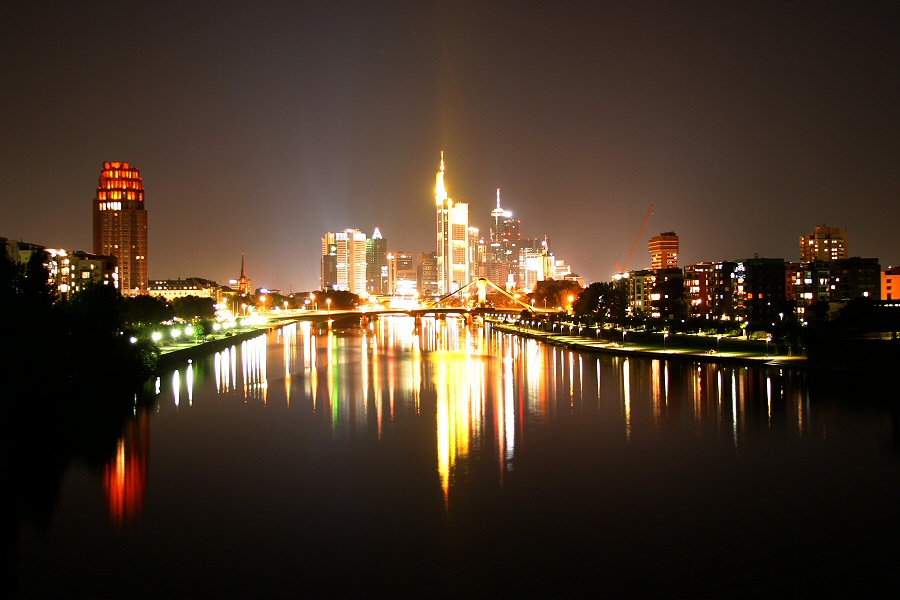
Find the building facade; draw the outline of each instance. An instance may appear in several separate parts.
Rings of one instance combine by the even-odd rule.
[[[651,238],[648,245],[651,256],[651,269],[656,270],[678,268],[679,239],[675,232],[671,231],[669,232],[663,232],[659,235]]]
[[[148,252],[147,217],[142,180],[139,169],[126,162],[104,162],[96,195],[93,202],[93,254],[98,255],[115,256],[118,262],[120,288],[123,294],[135,294],[146,293],[148,288],[148,275],[147,256]]]
[[[368,293],[374,295],[381,295],[390,293],[388,283],[387,244],[387,240],[383,238],[380,230],[376,227],[371,238],[366,239],[366,260],[367,268],[366,273]]]
[[[398,295],[406,297],[414,298],[418,295],[417,286],[417,273],[414,255],[410,252],[402,251],[387,252],[388,275],[388,293],[392,295]]]
[[[843,259],[849,257],[849,237],[846,231],[842,232],[839,228],[823,226],[816,226],[811,234],[800,237],[800,263],[821,262],[828,262]]]
[[[63,249],[47,249],[48,259],[47,266],[51,284],[57,289],[57,298],[66,299],[81,291],[87,286],[93,284],[110,285],[117,288],[118,278],[118,263],[116,258],[111,256],[102,256],[80,251],[67,251]]]
[[[441,152],[440,168],[436,175],[435,199],[436,209],[436,226],[437,258],[439,274],[439,295],[446,295],[470,282],[469,248],[468,204],[454,202],[448,195],[444,179],[445,173],[445,166],[443,152]]]
[[[693,318],[698,318],[712,320],[734,320],[734,300],[733,275],[737,264],[729,261],[720,262],[703,262],[683,267],[685,294],[688,306],[688,315]]]
[[[881,273],[881,300],[900,300],[900,267],[893,267],[887,269]]]
[[[363,296],[367,295],[366,234],[357,229],[347,229],[340,232],[328,232],[322,239],[322,288],[348,291]]]
[[[439,296],[439,271],[437,265],[437,259],[436,252],[420,252],[417,256],[417,288],[421,296],[427,298],[435,297]]]
[[[202,298],[212,298],[217,305],[222,300],[222,288],[216,282],[200,278],[193,277],[185,279],[165,280],[149,280],[149,294],[161,297],[170,302],[175,299],[191,296]]]
[[[490,241],[485,244],[484,253],[484,276],[495,284],[508,290],[515,289],[520,286],[519,275],[519,251],[522,243],[521,232],[521,221],[512,218],[512,212],[501,208],[500,201],[500,188],[497,188],[496,208],[491,213]]]
[[[765,258],[755,257],[737,262],[734,274],[734,285],[736,304],[735,308],[737,320],[744,320],[750,323],[754,329],[771,331],[779,320],[784,318],[792,309],[786,298],[786,264],[782,258]]]

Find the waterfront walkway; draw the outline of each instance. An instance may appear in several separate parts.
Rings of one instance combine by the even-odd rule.
[[[538,340],[548,344],[567,347],[575,350],[603,352],[629,356],[640,356],[661,359],[676,359],[705,362],[782,366],[789,367],[806,367],[807,361],[805,356],[776,355],[765,351],[760,353],[754,344],[746,343],[746,349],[734,349],[735,343],[729,343],[728,351],[700,350],[695,347],[681,347],[678,342],[679,336],[673,336],[662,344],[647,342],[621,342],[598,339],[587,336],[549,332],[530,327],[506,323],[492,322],[494,329]]]
[[[592,336],[558,332],[550,332],[527,326],[491,320],[491,326],[498,330],[538,340],[551,345],[562,346],[581,351],[600,352],[629,356],[642,356],[651,358],[737,364],[768,365],[799,368],[808,366],[806,357],[774,354],[774,345],[760,353],[759,344],[733,338],[723,338],[724,351],[702,349],[695,345],[687,347],[679,342],[686,338],[682,335],[675,335],[664,339],[662,344],[649,340],[634,341],[635,336],[628,338],[628,331],[623,342],[604,340]],[[201,340],[170,342],[160,346],[160,362],[165,363],[190,357],[228,346],[297,320],[296,315],[270,319],[264,323],[236,328],[212,334]]]

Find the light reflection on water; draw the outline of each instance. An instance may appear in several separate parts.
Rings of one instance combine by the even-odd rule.
[[[385,434],[385,422],[393,421],[399,402],[421,415],[423,398],[433,399],[436,465],[445,502],[449,506],[453,484],[465,470],[465,463],[475,452],[481,461],[484,448],[493,448],[499,484],[516,463],[516,442],[532,427],[545,427],[562,417],[559,401],[565,402],[570,419],[597,410],[603,415],[605,429],[617,421],[625,442],[678,423],[689,414],[697,437],[727,432],[734,447],[739,447],[747,420],[745,398],[756,394],[764,398],[768,429],[777,415],[790,416],[799,437],[803,437],[809,410],[803,386],[791,386],[791,403],[785,399],[781,371],[709,364],[678,365],[676,387],[683,391],[673,398],[671,365],[664,360],[609,356],[596,358],[469,324],[463,318],[393,317],[373,320],[366,328],[344,330],[316,329],[307,322],[289,324],[269,336],[261,335],[215,353],[212,357],[215,395],[242,398],[245,403],[270,403],[269,364],[283,377],[283,392],[275,401],[288,408],[326,415],[334,435],[361,436],[373,423],[379,439]],[[169,391],[157,389],[159,395],[171,394],[174,406],[182,410],[192,407],[195,390],[207,384],[196,380],[194,364],[187,364],[183,377],[180,369],[174,369]],[[188,407],[180,405],[186,391]]]
[[[224,575],[217,558],[206,560],[224,592],[267,591],[272,579],[297,580],[290,591],[302,591],[307,580],[338,574],[317,561],[321,556],[340,557],[355,569],[403,565],[404,576],[441,562],[443,581],[484,581],[486,571],[518,574],[524,592],[548,591],[552,573],[603,573],[602,581],[635,586],[660,568],[690,584],[697,561],[716,565],[704,573],[763,573],[805,548],[806,539],[826,540],[829,526],[855,532],[857,546],[874,542],[858,519],[863,507],[900,501],[896,466],[872,450],[872,440],[892,430],[886,412],[860,414],[852,403],[814,402],[805,376],[772,368],[753,368],[580,353],[468,324],[463,318],[376,318],[360,329],[317,328],[302,321],[178,366],[151,383],[158,405],[130,422],[104,472],[105,516],[118,530],[130,523],[129,537],[90,546],[97,532],[81,531],[78,543],[62,540],[85,556],[108,555],[106,548],[124,547],[149,565],[161,555],[177,566],[220,547],[230,561],[255,565],[260,574]],[[60,512],[75,515],[59,531],[78,530],[83,506]],[[870,517],[891,532],[900,534],[896,517]],[[852,482],[854,494],[830,492],[836,482]],[[647,557],[648,548],[658,547],[665,567]],[[826,512],[825,530],[809,506]],[[48,548],[60,544],[61,533],[49,534]],[[35,564],[50,559],[36,551]]]

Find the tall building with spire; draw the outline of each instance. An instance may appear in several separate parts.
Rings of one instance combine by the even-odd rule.
[[[123,294],[134,294],[147,293],[148,288],[147,241],[147,215],[144,202],[144,191],[139,169],[131,166],[126,162],[104,162],[96,195],[93,202],[93,254],[117,257],[120,287]]]
[[[520,286],[518,279],[519,271],[519,252],[521,245],[521,221],[513,219],[511,211],[505,210],[500,206],[500,189],[497,188],[496,209],[491,211],[490,241],[485,251],[485,276],[498,286],[505,286],[508,290]]]
[[[436,175],[435,201],[436,205],[437,256],[439,279],[439,293],[444,296],[470,282],[469,252],[468,203],[454,202],[448,195],[444,179],[445,171],[444,155],[442,150],[441,155],[440,168]]]
[[[252,287],[251,280],[246,276],[245,261],[243,253],[242,252],[240,275],[237,281],[237,285],[239,293],[244,296],[252,294]]]

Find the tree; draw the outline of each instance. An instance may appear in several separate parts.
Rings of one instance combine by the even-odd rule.
[[[608,282],[596,282],[591,284],[580,293],[573,304],[573,310],[577,316],[589,316],[602,321],[609,319],[624,319],[627,312],[627,295],[625,290],[620,287]]]
[[[314,302],[317,303],[319,310],[328,309],[351,309],[355,308],[359,305],[360,300],[358,295],[348,291],[334,290],[320,291],[315,292]],[[328,303],[329,298],[332,301]]]
[[[131,324],[155,324],[170,320],[176,315],[172,308],[162,297],[145,295],[138,295],[130,297],[124,299],[123,316],[124,321]]]
[[[555,307],[566,307],[569,303],[568,296],[577,296],[583,288],[576,282],[569,280],[557,280],[549,279],[537,282],[533,294],[535,301],[535,307],[539,306],[543,307],[545,302],[548,308]]]
[[[206,297],[203,298],[193,295],[174,299],[171,304],[171,308],[176,316],[184,320],[205,319],[210,319],[215,317],[215,303],[213,299]]]
[[[86,286],[79,292],[71,296],[63,305],[63,309],[78,335],[89,335],[93,338],[118,333],[121,327],[123,313],[124,301],[118,290],[111,286],[100,283],[93,283]]]

